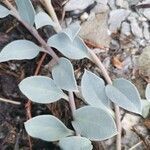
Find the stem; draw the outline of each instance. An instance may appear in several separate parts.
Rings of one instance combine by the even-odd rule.
[[[69,102],[71,110],[73,117],[74,120],[74,114],[76,109],[76,105],[75,104],[73,92],[70,91],[69,94]]]
[[[51,15],[52,18],[57,25],[56,31],[57,33],[61,31],[62,31],[62,29],[59,22],[56,14],[52,5],[51,0],[41,0],[41,3],[47,8],[49,15]],[[69,98],[69,103],[72,114],[73,119],[74,119],[74,115],[76,108],[74,97],[74,95],[72,91],[70,91],[68,92]],[[80,135],[77,133],[76,131],[76,135]]]
[[[59,58],[55,52],[51,49],[39,34],[35,28],[29,25],[21,19],[17,11],[11,4],[8,0],[5,0],[4,2],[7,7],[12,11],[12,15],[20,22],[27,28],[25,29],[29,29],[28,30],[38,41],[41,45],[47,52],[47,53],[51,55],[56,62],[58,62]],[[45,5],[46,3],[47,8],[49,8],[49,14],[50,12],[52,17],[53,15],[53,19],[57,22],[58,25],[59,23],[59,31],[63,30],[62,29],[60,25],[54,10],[50,0],[49,2],[46,0],[45,1]],[[75,109],[76,111],[76,107],[75,105],[73,92],[69,92],[69,102],[72,113],[73,116]],[[28,106],[32,106],[29,104],[31,103],[29,100],[28,105]]]
[[[122,130],[120,117],[121,115],[120,116],[120,111],[118,106],[114,104],[115,110],[116,122],[118,131],[116,143],[116,150],[121,150],[121,134]],[[94,63],[100,68],[102,72],[104,77],[106,80],[108,84],[112,84],[112,81],[109,75],[108,74],[107,70],[106,69],[99,58],[97,56],[94,52],[90,50],[89,52],[91,56]]]
[[[60,25],[59,21],[56,14],[52,5],[51,0],[40,0],[41,4],[44,5],[47,10],[49,14],[52,18],[53,22],[54,21],[56,25],[57,26],[53,28],[57,31],[55,32],[60,32],[62,29]]]
[[[57,55],[51,48],[48,44],[47,46],[47,44],[39,34],[35,28],[31,26],[27,23],[21,19],[17,11],[11,4],[8,0],[5,0],[4,3],[12,12],[12,14],[11,12],[12,16],[14,16],[19,22],[23,24],[28,31],[34,36],[44,49],[47,50],[48,53],[58,62],[59,57]]]

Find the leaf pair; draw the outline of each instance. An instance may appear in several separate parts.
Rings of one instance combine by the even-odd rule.
[[[64,58],[60,58],[58,64],[55,65],[52,70],[52,75],[54,80],[53,80],[50,78],[42,76],[37,76],[29,77],[25,79],[20,83],[19,87],[23,94],[28,97],[28,98],[34,102],[41,103],[51,103],[57,101],[62,98],[67,99],[69,98],[63,93],[63,92],[61,89],[69,91],[77,91],[77,86],[76,81],[74,75],[73,67],[71,63],[68,59]]]
[[[113,85],[108,85],[105,87],[104,81],[100,78],[94,74],[88,71],[85,71],[81,83],[81,88],[82,94],[86,102],[92,106],[107,109],[109,108],[109,102],[108,98],[113,102],[123,108],[129,111],[136,113],[141,114],[141,99],[139,94],[135,86],[129,81],[125,79],[120,78],[113,81]]]
[[[89,148],[90,150],[92,146],[90,142],[88,139],[93,140],[104,140],[113,136],[117,134],[117,131],[115,123],[112,117],[106,112],[102,109],[89,106],[86,106],[76,110],[74,114],[74,120],[72,123],[73,126],[76,131],[76,132],[85,137],[89,139],[81,138],[81,145],[75,145],[80,142],[75,138],[70,137],[69,141],[72,140],[76,142],[74,147],[80,147],[84,146]],[[55,117],[50,115],[42,115],[33,118],[29,120],[25,123],[25,126],[26,130],[30,136],[44,140],[49,141],[57,141],[62,139],[62,141],[60,141],[60,145],[63,147],[67,147],[66,146],[62,146],[62,143],[66,142],[69,144],[66,140],[63,139],[62,138],[73,135],[75,133],[74,132],[67,128],[65,126],[62,122]],[[83,145],[82,141],[83,142],[87,145]]]
[[[59,51],[65,56],[71,59],[75,59],[90,58],[89,53],[89,51],[87,47],[84,43],[82,39],[79,37],[77,35],[80,29],[80,27],[78,23],[75,23],[69,26],[69,27],[65,29],[61,32],[57,34],[56,34],[48,39],[48,45],[52,47],[57,49]]]

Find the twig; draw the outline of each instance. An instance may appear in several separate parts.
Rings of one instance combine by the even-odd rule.
[[[14,101],[9,99],[1,98],[0,97],[0,101],[3,102],[9,103],[17,105],[20,105],[22,103]]]
[[[115,110],[116,122],[118,131],[116,145],[116,150],[121,150],[121,134],[122,130],[120,117],[121,115],[120,116],[120,111],[118,106],[114,104]],[[102,72],[104,77],[106,80],[108,84],[112,84],[112,81],[109,75],[108,74],[107,70],[106,69],[99,58],[98,58],[94,52],[90,50],[91,51],[89,51],[92,58],[92,59],[97,66],[99,67]]]
[[[143,141],[141,141],[139,142],[129,149],[130,150],[134,150],[135,149],[142,144],[143,144]]]

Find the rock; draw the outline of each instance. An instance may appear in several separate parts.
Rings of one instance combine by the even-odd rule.
[[[141,29],[135,17],[128,17],[129,22],[130,20],[131,26],[131,30],[134,36],[138,38],[142,38],[143,37],[142,28]]]
[[[121,34],[127,35],[125,36],[130,36],[131,34],[130,24],[128,22],[124,22],[122,23]]]
[[[92,12],[96,13],[94,14],[103,13],[109,10],[109,7],[105,4],[97,3],[97,5],[90,11]]]
[[[124,3],[124,0],[116,0],[116,5],[122,7],[123,7]]]
[[[108,4],[109,6],[112,10],[115,9],[116,9],[116,7],[115,0],[108,0]]]
[[[149,25],[145,22],[143,22],[143,33],[144,37],[146,40],[150,40],[150,38]]]
[[[85,40],[87,40],[91,42],[97,46],[99,47],[103,46],[105,47],[109,47],[110,41],[110,37],[108,33],[107,22],[108,14],[107,12],[102,14],[97,14],[93,20],[90,20],[85,22],[80,26],[82,27],[80,32],[79,35]]]
[[[150,19],[150,7],[149,9],[145,9],[143,12],[143,14],[149,21]]]
[[[85,0],[87,1],[83,0],[72,0],[68,1],[64,8],[65,12],[66,11],[79,10],[77,9],[82,10],[86,8],[93,3],[94,3],[94,0]]]
[[[132,114],[126,113],[122,121],[122,127],[126,130],[131,130],[133,126],[138,124],[141,118],[140,116],[136,116]]]
[[[144,48],[143,53],[139,56],[138,60],[138,64],[139,72],[142,76],[148,78],[146,79],[150,80],[150,46],[146,46],[148,47]]]
[[[110,31],[113,33],[117,33],[117,32],[120,28],[122,22],[129,16],[130,12],[129,10],[121,9],[117,9],[115,10],[114,10],[110,12],[110,16],[108,22]]]

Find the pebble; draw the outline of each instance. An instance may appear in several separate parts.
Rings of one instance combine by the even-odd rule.
[[[148,23],[144,22],[143,23],[143,33],[144,37],[146,40],[150,40],[150,36],[149,27]]]
[[[131,26],[131,30],[134,36],[138,38],[142,38],[143,36],[142,27],[141,29],[135,17],[128,17],[128,19],[130,22]]]
[[[138,68],[140,73],[143,77],[144,79],[144,77],[148,78],[149,81],[150,77],[150,46],[147,46],[147,47],[143,49],[143,53],[139,56],[138,61]]]
[[[81,30],[79,34],[84,40],[87,40],[91,42],[97,46],[100,47],[109,47],[110,41],[110,37],[108,33],[107,21],[108,19],[108,12],[106,12],[102,14],[97,14],[93,20],[92,19],[85,22],[81,25]]]
[[[83,10],[93,3],[94,3],[94,0],[85,0],[87,1],[83,0],[69,0],[64,7],[65,12],[66,11],[79,10]]]
[[[121,23],[129,16],[130,12],[129,10],[121,9],[115,9],[117,10],[113,10],[110,12],[110,16],[108,22],[110,31],[113,33],[117,33],[117,32],[120,28],[121,27]]]
[[[124,22],[122,23],[121,34],[127,35],[125,36],[130,36],[131,34],[130,24],[128,22]]]

